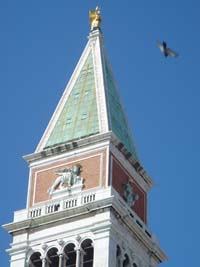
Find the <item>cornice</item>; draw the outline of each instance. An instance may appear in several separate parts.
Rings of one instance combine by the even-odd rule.
[[[18,232],[18,233],[28,229],[37,228],[49,225],[56,223],[62,223],[63,220],[70,219],[74,218],[78,216],[81,216],[94,212],[100,208],[102,210],[110,206],[111,201],[112,197],[108,198],[90,203],[87,204],[79,207],[73,208],[69,210],[65,210],[45,215],[35,218],[30,218],[19,222],[15,222],[3,225],[3,229],[4,228],[12,235],[13,235]]]
[[[27,219],[23,221],[7,224],[2,226],[12,235],[19,234],[22,232],[27,231],[38,228],[38,231],[44,227],[50,227],[56,224],[60,224],[64,221],[71,220],[75,220],[78,216],[80,220],[84,216],[92,216],[96,213],[101,213],[107,211],[111,211],[115,215],[117,219],[122,221],[126,226],[145,247],[151,252],[151,256],[155,258],[161,262],[167,259],[166,255],[155,241],[155,240],[149,231],[142,226],[137,218],[137,215],[124,206],[122,206],[116,198],[112,196],[108,198],[90,203],[86,205],[74,208],[75,209],[66,210],[46,215],[32,219]],[[93,231],[101,231],[102,225],[98,230],[94,227]],[[106,225],[109,228],[112,224],[112,220],[110,226]]]
[[[35,153],[26,155],[22,157],[25,159],[29,165],[34,162],[63,154],[74,150],[83,148],[87,146],[90,146],[94,144],[100,144],[105,141],[107,141],[111,139],[112,134],[111,132],[107,132],[105,133],[97,134],[87,137],[79,139],[73,140],[72,141],[56,145],[45,149],[40,152]]]
[[[123,144],[116,136],[112,131],[108,131],[108,132],[92,135],[84,138],[73,140],[70,142],[68,142],[61,144],[56,145],[45,149],[40,152],[35,153],[26,155],[22,157],[27,161],[28,165],[39,162],[39,161],[48,159],[53,158],[53,157],[72,152],[74,150],[76,150],[84,148],[88,146],[99,144],[99,145],[103,142],[108,141],[108,144],[111,143],[115,146],[118,151],[124,158],[126,160],[130,163],[137,173],[144,181],[150,188],[154,185],[153,181],[149,175],[146,172],[140,163],[140,162],[136,161],[131,155],[125,148]]]

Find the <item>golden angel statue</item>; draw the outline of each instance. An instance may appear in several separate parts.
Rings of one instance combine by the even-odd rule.
[[[89,12],[89,16],[91,28],[91,30],[94,30],[95,28],[99,28],[101,23],[101,21],[100,8],[98,7],[97,6],[95,10],[90,10]]]

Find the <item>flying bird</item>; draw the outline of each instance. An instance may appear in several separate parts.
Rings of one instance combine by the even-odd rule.
[[[178,57],[178,54],[169,48],[167,47],[167,43],[163,41],[161,44],[158,40],[157,42],[157,45],[158,47],[164,55],[165,57],[170,56],[176,58],[174,57]]]

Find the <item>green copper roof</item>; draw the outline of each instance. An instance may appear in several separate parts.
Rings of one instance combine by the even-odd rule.
[[[69,96],[61,113],[53,129],[47,142],[45,147],[51,146],[60,143],[66,142],[75,139],[90,135],[99,132],[99,125],[97,109],[96,95],[95,86],[94,75],[94,71],[92,59],[92,54],[91,51],[80,73]]]
[[[45,148],[77,139],[102,132],[103,133],[109,130],[113,132],[124,145],[125,147],[131,154],[134,159],[138,160],[137,154],[124,112],[120,102],[120,98],[116,87],[110,66],[106,58],[102,44],[101,33],[99,32],[95,32],[91,34],[88,44],[82,55],[82,60],[75,72],[72,80],[76,79],[72,89],[70,83],[66,90],[69,90],[69,95],[65,94],[63,99],[64,103],[64,106],[61,111],[61,104],[59,104],[56,114],[52,119],[51,123],[46,135],[38,146]],[[99,97],[97,102],[96,95]],[[83,64],[82,68],[80,64]]]
[[[135,147],[132,141],[132,137],[128,126],[126,118],[121,105],[120,102],[119,96],[116,88],[111,70],[108,64],[108,62],[105,62],[105,68],[107,85],[108,89],[107,92],[108,103],[110,118],[110,128],[116,135],[124,145],[127,150],[131,153],[134,159],[138,160],[138,157],[136,152]]]

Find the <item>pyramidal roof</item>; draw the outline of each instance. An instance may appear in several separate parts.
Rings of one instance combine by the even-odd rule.
[[[104,48],[102,34],[100,28],[97,27],[90,33],[87,44],[61,98],[44,134],[35,152],[39,152],[46,148],[47,148],[74,140],[111,131],[113,132],[131,154],[134,159],[138,160],[138,158],[125,114],[123,110],[115,81]]]

